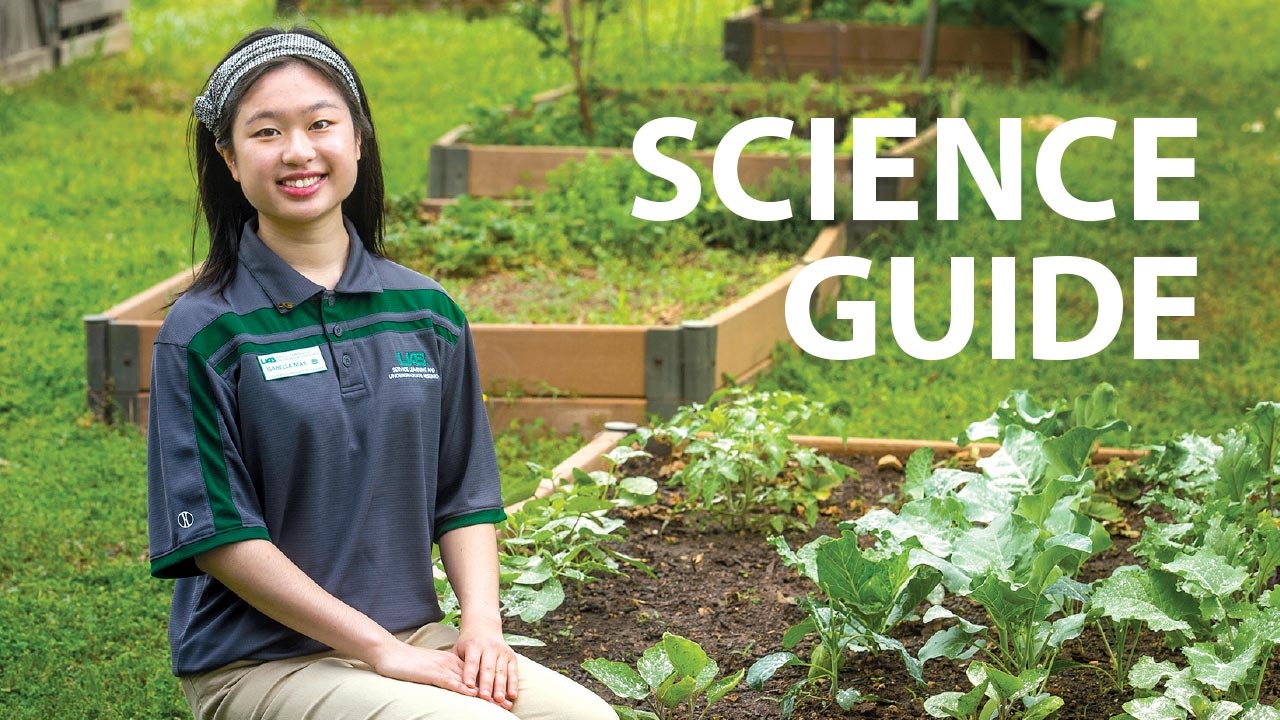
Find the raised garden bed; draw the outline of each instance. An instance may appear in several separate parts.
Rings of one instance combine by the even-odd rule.
[[[449,131],[431,146],[427,200],[469,195],[479,197],[511,197],[521,188],[532,191],[544,188],[546,174],[568,162],[592,155],[602,157],[631,156],[630,141],[639,125],[620,130],[619,146],[524,145],[469,142],[470,125],[461,125]],[[904,198],[918,185],[935,142],[936,128],[933,123],[940,112],[934,99],[915,92],[888,94],[866,89],[844,88],[846,95],[868,97],[872,108],[890,101],[900,101],[909,115],[918,116],[918,135],[886,152],[891,157],[916,157],[914,178],[887,178],[894,181],[878,189],[879,198]],[[809,158],[807,153],[765,152],[743,152],[739,165],[739,177],[744,186],[758,185],[776,171],[798,167],[807,173]],[[718,86],[671,87],[653,92],[688,97],[693,108],[684,115],[697,120],[697,104],[709,98],[748,92],[751,86]],[[529,115],[570,97],[572,89],[566,86],[535,97],[531,109],[506,111],[512,116]],[[836,152],[833,162],[837,186],[847,187],[851,173],[849,155]],[[753,102],[736,108],[742,119],[775,112],[767,103]],[[713,149],[692,150],[687,158],[711,169],[714,155]],[[833,117],[835,113],[816,99],[806,107],[807,117]],[[648,110],[641,94],[627,101],[633,107]],[[706,139],[704,124],[699,122],[699,137]],[[644,119],[662,116],[649,112]]]
[[[673,509],[669,492],[665,503],[622,511],[629,532],[619,551],[644,560],[654,571],[653,578],[637,572],[585,585],[537,625],[508,619],[507,631],[541,639],[546,646],[524,648],[521,652],[590,686],[612,702],[642,707],[614,696],[581,668],[585,659],[604,658],[631,664],[668,631],[696,641],[720,665],[721,677],[750,667],[761,657],[782,647],[784,632],[805,617],[796,599],[815,592],[814,586],[785,565],[759,532],[693,527],[670,521]],[[867,438],[792,437],[857,470],[859,475],[834,490],[813,529],[786,535],[792,548],[820,535],[840,535],[836,525],[900,498],[903,471],[885,455],[904,461],[917,448],[930,447],[939,459],[958,456],[971,466],[973,458],[991,455],[999,446],[985,443],[961,448],[949,442]],[[947,690],[970,691],[963,664],[936,659],[925,668],[926,689],[917,686],[894,654],[855,654],[843,673],[875,698],[854,705],[847,713],[812,699],[800,701],[792,717],[801,720],[831,719],[840,717],[903,720],[928,717],[921,704],[926,696]],[[1094,720],[1118,714],[1128,695],[1107,687],[1090,664],[1106,657],[1100,635],[1087,631],[1060,656],[1082,667],[1053,675],[1049,690],[1067,701],[1058,717],[1067,720]],[[711,716],[747,720],[782,718],[778,700],[786,686],[804,676],[804,668],[784,668],[760,691],[741,684],[712,710]],[[1135,507],[1127,505],[1125,521],[1112,525],[1114,548],[1091,559],[1080,576],[1085,580],[1101,577],[1134,560],[1129,551],[1145,521]],[[625,433],[605,433],[557,469],[557,477],[566,478],[577,465],[589,470],[602,468],[601,458]],[[899,625],[895,634],[914,654],[938,628],[914,621]],[[669,457],[629,462],[623,472],[661,478],[670,473]],[[1094,454],[1094,463],[1137,458],[1144,452],[1105,447]],[[1138,651],[1165,658],[1169,653],[1154,635],[1140,643]],[[974,613],[962,602],[951,607],[957,614]]]
[[[914,75],[919,66],[924,40],[924,26],[877,24],[828,20],[791,21],[773,16],[770,11],[757,5],[745,9],[724,20],[723,57],[740,69],[762,79],[794,79],[810,74],[825,79],[872,76]],[[934,75],[943,79],[966,71],[999,81],[1024,76],[1043,68],[1050,59],[1047,50],[1026,33],[1016,28],[967,27],[943,25],[938,28]],[[1101,48],[1102,16],[1100,4],[1079,21],[1064,26],[1064,41],[1056,64],[1065,77],[1071,78],[1096,61]]]
[[[544,418],[561,432],[578,426],[591,433],[609,420],[645,421],[650,414],[666,415],[681,403],[705,399],[727,376],[746,381],[768,365],[774,345],[789,340],[783,310],[787,287],[804,265],[824,257],[845,254],[851,235],[870,231],[869,224],[831,227],[821,232],[798,263],[775,278],[705,318],[666,325],[474,324],[472,328],[483,386],[488,393],[491,425],[504,428],[514,419]],[[191,282],[191,271],[184,271],[97,315],[85,317],[89,406],[101,417],[146,425],[152,347],[167,305]],[[834,281],[815,294],[818,313],[834,300]]]
[[[787,433],[824,409],[790,393],[727,391],[624,439],[606,457],[614,472],[579,474],[534,506],[542,522],[530,524],[527,511],[503,527],[504,566],[545,566],[549,578],[580,579],[576,592],[542,596],[538,614],[526,613],[527,579],[513,572],[503,594],[509,629],[547,643],[528,654],[591,685],[588,674],[615,693],[621,717],[653,717],[654,698],[700,710],[705,687],[712,718],[791,718],[1050,717],[1068,720],[1205,717],[1264,719],[1279,717],[1280,540],[1274,459],[1280,452],[1280,403],[1262,402],[1247,411],[1240,425],[1210,437],[1189,433],[1147,450],[1098,449],[1099,442],[1128,435],[1113,387],[1103,383],[1087,395],[1043,405],[1023,391],[1013,391],[988,419],[970,424],[960,438],[1001,438],[1001,446],[804,438],[828,453],[819,457]],[[586,541],[637,569],[618,578],[619,564],[601,566],[609,572],[576,577],[557,549]],[[528,555],[526,539],[590,525]],[[679,653],[681,662],[655,663],[654,652]]]

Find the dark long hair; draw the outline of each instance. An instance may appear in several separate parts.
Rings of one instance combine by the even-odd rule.
[[[265,37],[286,32],[307,35],[329,46],[350,68],[360,95],[358,100],[340,74],[328,64],[305,56],[284,56],[264,63],[251,70],[230,90],[215,133],[192,116],[188,128],[188,144],[194,154],[198,199],[193,218],[192,239],[193,259],[202,218],[209,230],[209,251],[192,284],[192,289],[214,288],[223,291],[235,277],[240,236],[246,222],[256,217],[257,211],[247,200],[218,151],[231,144],[231,128],[239,105],[248,90],[267,72],[288,63],[302,63],[320,73],[343,95],[360,137],[361,157],[357,166],[357,178],[352,192],[342,203],[343,213],[353,224],[367,250],[377,256],[384,256],[383,233],[384,187],[381,160],[366,92],[355,69],[337,47],[325,36],[309,28],[297,27],[286,30],[270,27],[250,32],[226,54],[219,64],[247,45]]]

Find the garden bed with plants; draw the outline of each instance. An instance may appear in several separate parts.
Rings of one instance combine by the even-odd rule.
[[[794,198],[794,218],[766,224],[744,220],[707,195],[691,214],[677,221],[653,224],[629,214],[631,199],[671,193],[665,182],[644,172],[628,159],[588,157],[549,172],[545,190],[524,194],[518,203],[463,196],[424,223],[409,207],[389,229],[387,248],[393,259],[439,279],[471,318],[485,391],[505,399],[494,407],[498,410],[520,404],[545,410],[545,401],[583,405],[613,403],[609,420],[644,421],[649,414],[669,414],[680,403],[704,399],[728,376],[744,381],[767,366],[776,343],[789,339],[782,306],[791,280],[808,261],[844,253],[858,241],[846,228],[808,219],[811,199],[800,173],[778,171],[758,190],[767,196]],[[829,282],[816,296],[815,311],[829,306],[836,286]],[[602,398],[634,398],[629,406]],[[847,214],[848,197],[834,202]]]
[[[629,212],[635,197],[657,198],[671,194],[671,187],[625,158],[585,158],[550,171],[542,191],[522,193],[516,202],[466,196],[428,213],[416,212],[411,202],[400,205],[389,223],[387,248],[390,258],[439,280],[463,307],[472,323],[583,324],[602,325],[679,325],[682,321],[706,318],[791,268],[807,254],[828,223],[810,220],[808,186],[798,172],[777,171],[759,193],[771,198],[793,198],[794,218],[769,224],[744,220],[708,196],[685,218],[664,224],[640,220]],[[835,203],[847,215],[847,197]]]
[[[439,280],[468,314],[493,428],[541,416],[562,433],[579,426],[590,433],[609,420],[643,421],[651,414],[669,414],[680,403],[706,398],[728,376],[744,381],[767,367],[777,343],[789,339],[783,309],[787,287],[806,262],[846,252],[853,245],[846,228],[810,220],[810,196],[798,173],[777,173],[759,192],[794,199],[795,218],[771,224],[746,221],[709,197],[680,222],[650,223],[631,216],[627,209],[632,196],[658,197],[668,188],[624,158],[607,161],[592,158],[551,172],[548,189],[515,203],[464,197],[427,222],[420,218],[413,200],[396,203],[388,223],[386,249],[391,258]],[[150,349],[168,303],[191,279],[185,272],[87,321],[91,402],[101,408],[118,408],[124,418],[144,424]],[[834,297],[834,281],[816,292],[814,312],[821,314]],[[833,202],[847,216],[848,197]]]
[[[924,53],[927,2],[877,2],[837,0],[787,1],[753,5],[731,16],[724,21],[723,57],[757,78],[797,78],[810,73],[826,79],[869,76],[915,75]],[[932,74],[941,78],[969,72],[991,79],[1020,78],[1057,68],[1068,79],[1095,62],[1101,47],[1102,3],[1091,1],[1004,3],[970,0],[941,3]]]
[[[1240,426],[1212,439],[1189,435],[1154,449],[1140,464],[1137,453],[1114,453],[1106,465],[1094,451],[1100,439],[1124,437],[1109,387],[1069,403],[1043,406],[1016,392],[987,421],[969,426],[967,435],[1002,438],[1001,448],[978,462],[968,451],[949,456],[919,449],[899,464],[873,456],[817,454],[786,442],[786,422],[814,409],[794,396],[730,393],[633,437],[609,455],[621,471],[575,474],[568,485],[527,507],[534,514],[556,507],[554,533],[520,510],[504,540],[505,594],[510,630],[545,642],[524,652],[613,696],[622,717],[705,717],[734,718],[1112,718],[1277,718],[1280,591],[1275,585],[1280,539],[1273,498],[1280,406],[1264,402],[1250,411]]]
[[[816,117],[836,117],[835,178],[847,189],[849,180],[849,121],[856,117],[915,117],[919,126],[916,138],[881,145],[880,150],[892,156],[917,158],[914,178],[904,178],[879,192],[882,199],[903,198],[915,188],[926,171],[923,165],[933,147],[934,124],[945,100],[938,91],[906,87],[888,90],[805,81],[793,83],[755,83],[633,88],[608,88],[594,85],[578,93],[571,86],[521,100],[515,107],[476,109],[471,122],[453,129],[431,145],[428,199],[460,196],[509,197],[519,188],[542,189],[546,173],[566,162],[590,155],[629,157],[636,133],[645,123],[660,117],[684,117],[698,122],[692,141],[670,140],[659,145],[667,153],[684,153],[687,161],[710,170],[716,146],[728,131],[746,119],[763,116],[787,117],[796,123],[790,140],[752,142],[740,158],[737,174],[745,187],[759,186],[778,170],[809,170],[809,119]]]

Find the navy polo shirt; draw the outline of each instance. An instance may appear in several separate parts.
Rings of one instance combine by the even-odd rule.
[[[248,539],[268,539],[323,588],[395,633],[442,618],[432,583],[432,544],[449,529],[503,520],[498,471],[465,315],[435,281],[367,252],[349,223],[351,252],[343,275],[332,293],[304,278],[262,243],[251,223],[243,232],[236,275],[227,289],[187,292],[172,306],[155,342],[150,401],[148,484],[151,573],[160,578],[176,578],[169,630],[174,673],[181,675],[211,670],[236,660],[270,660],[322,651],[324,646],[267,618],[195,566],[194,557],[214,547]]]

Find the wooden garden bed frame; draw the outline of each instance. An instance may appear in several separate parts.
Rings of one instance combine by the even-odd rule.
[[[826,80],[863,76],[893,76],[906,72],[913,78],[918,70],[924,41],[924,27],[832,21],[787,21],[772,17],[759,6],[748,7],[724,20],[723,58],[756,78],[795,79],[809,73]],[[1031,37],[1017,28],[974,28],[941,25],[938,30],[934,76],[946,78],[968,70],[988,78],[1004,80],[1026,76],[1036,65],[1045,62],[1045,51]],[[1065,27],[1065,41],[1059,69],[1069,79],[1096,61],[1101,49],[1102,7],[1099,3],[1080,21]]]
[[[125,19],[130,0],[61,0],[57,2],[32,4],[28,13],[17,13],[18,7],[9,8],[21,24],[5,32],[17,44],[11,48],[0,47],[0,83],[16,83],[29,81],[40,74],[68,64],[75,60],[100,53],[106,55],[127,51],[131,44],[131,30]],[[43,18],[40,13],[47,8],[51,13]],[[30,5],[32,0],[20,0]]]
[[[824,257],[846,254],[855,242],[881,224],[860,222],[828,227],[821,232],[801,260],[769,282],[705,319],[685,321],[679,325],[474,324],[472,332],[493,429],[505,428],[512,420],[541,418],[562,434],[576,427],[589,434],[608,421],[644,422],[652,415],[668,415],[683,403],[705,400],[727,376],[744,383],[768,367],[775,344],[790,341],[783,311],[789,283],[806,265]],[[89,406],[102,418],[146,425],[152,350],[166,307],[191,281],[194,273],[188,269],[99,314],[85,317]],[[812,301],[814,314],[829,310],[839,286],[835,278],[820,286]]]
[[[430,147],[427,202],[465,195],[476,197],[509,197],[519,188],[545,190],[545,174],[571,161],[582,160],[591,154],[604,159],[620,156],[631,157],[631,148],[474,144],[464,141],[469,125],[461,125],[449,131]],[[806,171],[810,163],[808,155],[793,156],[783,153],[745,153],[740,156],[738,174],[743,186],[759,185],[776,170],[786,170],[796,165]],[[936,128],[931,117],[916,138],[900,144],[887,153],[890,157],[926,157],[932,150]],[[849,88],[850,92],[880,95],[886,100],[898,100],[907,104],[909,111],[920,106],[922,99],[918,93],[888,94],[867,88]],[[851,178],[850,157],[837,152],[833,160],[836,184],[847,188]],[[713,85],[671,88],[671,92],[722,94],[733,86]],[[532,102],[538,105],[554,102],[572,92],[572,87],[566,86],[537,95]],[[690,152],[690,158],[711,169],[714,157],[712,149]]]
[[[915,439],[874,438],[791,435],[790,439],[799,445],[825,453],[839,453],[879,458],[889,454],[903,460],[916,450],[925,447],[933,449],[937,455],[949,457],[971,452],[983,458],[993,454],[1001,447],[995,443],[976,443],[962,447],[953,442]],[[617,423],[596,434],[593,438],[554,468],[549,477],[543,480],[529,499],[546,497],[552,493],[559,484],[571,478],[575,468],[588,472],[609,469],[604,457],[637,428],[633,423]],[[1129,461],[1137,460],[1147,455],[1148,450],[1110,447],[1097,447],[1090,458],[1094,464],[1104,464],[1114,459]],[[508,513],[518,510],[528,499],[513,504],[507,508]]]

